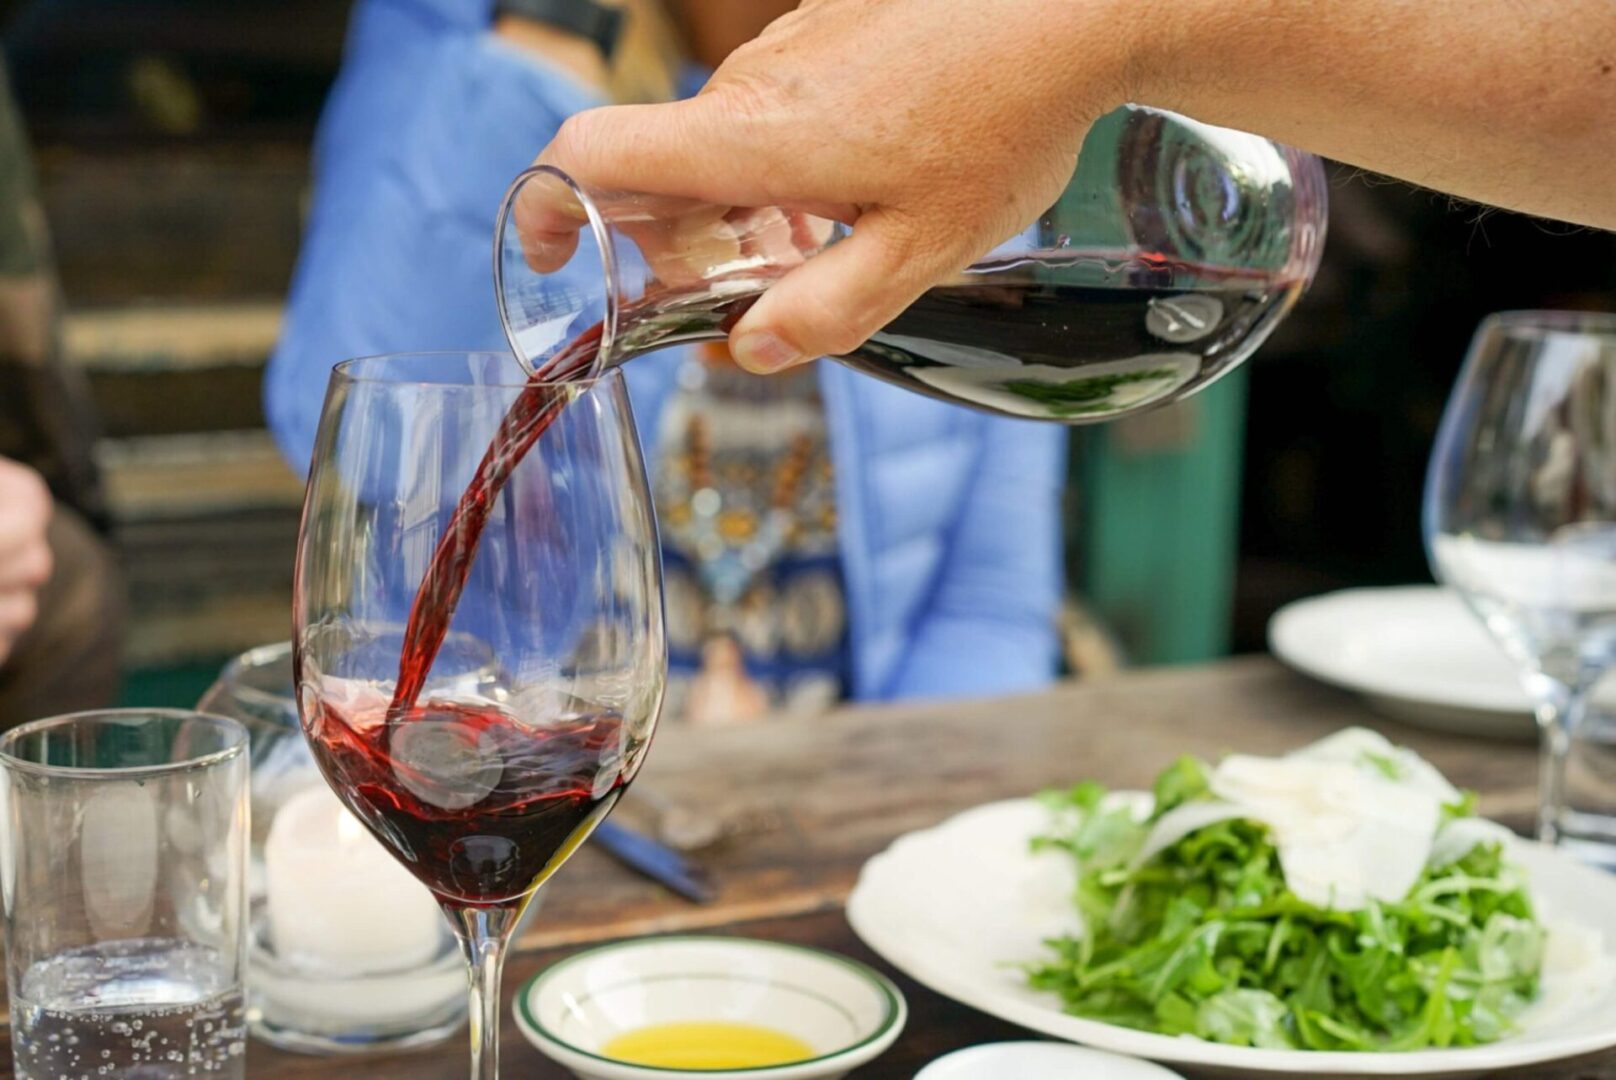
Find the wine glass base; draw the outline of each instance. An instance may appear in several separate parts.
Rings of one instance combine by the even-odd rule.
[[[426,1027],[388,1034],[375,1032],[355,1031],[335,1035],[315,1034],[297,1028],[281,1027],[259,1015],[249,1021],[249,1031],[254,1039],[280,1050],[300,1054],[321,1056],[375,1054],[412,1050],[437,1044],[456,1036],[466,1025],[466,1011],[463,1000],[453,1016]]]
[[[1567,810],[1559,816],[1559,837],[1557,846],[1580,861],[1607,871],[1616,871],[1616,816]]]

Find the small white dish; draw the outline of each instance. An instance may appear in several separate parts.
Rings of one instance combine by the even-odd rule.
[[[1080,924],[1072,899],[1076,878],[1070,859],[1057,852],[1032,853],[1028,841],[1048,829],[1048,809],[1034,799],[986,803],[931,828],[907,834],[865,864],[846,910],[856,934],[894,967],[946,997],[1042,1034],[1131,1057],[1241,1077],[1290,1076],[1314,1079],[1373,1076],[1462,1078],[1542,1075],[1544,1067],[1616,1047],[1616,878],[1555,849],[1527,840],[1511,840],[1507,855],[1525,869],[1536,908],[1552,929],[1549,952],[1554,968],[1544,973],[1542,997],[1520,1020],[1520,1032],[1490,1045],[1408,1052],[1354,1053],[1250,1048],[1136,1030],[1068,1014],[1056,996],[1029,988],[1017,965],[1045,957],[1045,939],[1078,931]]]
[[[915,1075],[914,1080],[1095,1080],[1183,1080],[1181,1075],[1150,1062],[1063,1043],[1023,1041],[979,1045],[954,1052],[932,1062]]]
[[[1269,649],[1284,663],[1316,679],[1362,694],[1371,706],[1386,715],[1434,730],[1496,738],[1530,740],[1536,737],[1531,704],[1519,680],[1518,670],[1456,594],[1435,586],[1400,587],[1344,590],[1291,603],[1275,614],[1268,626]]]
[[[609,944],[571,956],[533,977],[518,991],[514,1009],[519,1029],[537,1049],[585,1080],[662,1080],[698,1076],[715,1080],[832,1080],[884,1053],[901,1032],[907,1017],[907,1004],[892,982],[867,966],[832,953],[790,944],[729,937],[667,936]],[[598,1051],[619,1035],[656,1024],[721,1021],[763,1026],[799,1038],[819,1053],[802,1062],[747,1069],[693,1070],[632,1064],[603,1056]]]

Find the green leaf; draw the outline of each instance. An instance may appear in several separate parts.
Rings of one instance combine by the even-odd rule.
[[[1206,767],[1198,760],[1189,756],[1182,756],[1171,766],[1159,774],[1153,786],[1153,820],[1185,803],[1208,797],[1210,793],[1210,783]]]
[[[1401,763],[1394,757],[1372,751],[1365,751],[1361,756],[1364,762],[1378,771],[1386,778],[1393,781],[1401,781],[1404,777],[1404,769]]]
[[[1288,1030],[1289,1011],[1283,1001],[1267,990],[1255,989],[1227,989],[1212,995],[1201,1002],[1196,1012],[1195,1033],[1203,1038],[1232,1045],[1280,1049],[1295,1049],[1295,1043]]]

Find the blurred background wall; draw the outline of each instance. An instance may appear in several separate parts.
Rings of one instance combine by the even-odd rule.
[[[43,0],[4,4],[3,43],[17,99],[29,127],[68,313],[63,333],[68,354],[89,373],[103,426],[98,452],[131,594],[128,699],[168,704],[196,698],[225,657],[247,646],[288,636],[292,549],[302,488],[264,433],[258,390],[297,249],[313,125],[339,61],[348,5],[332,0]]]
[[[263,433],[258,388],[298,243],[314,121],[339,60],[349,4],[333,0],[12,0],[0,3],[0,39],[32,138],[67,302],[66,347],[91,378],[104,429],[98,449],[132,592],[129,701],[185,701],[204,687],[226,655],[288,635],[291,558],[301,486]],[[1084,433],[1074,441],[1069,538],[1073,591],[1104,632],[1074,631],[1074,652],[1082,664],[1100,664],[1084,640],[1113,639],[1131,662],[1187,661],[1262,648],[1265,620],[1284,601],[1337,587],[1428,579],[1417,525],[1424,464],[1447,391],[1476,322],[1491,310],[1541,306],[1616,309],[1616,238],[1452,204],[1445,198],[1334,168],[1331,233],[1320,278],[1297,311],[1248,368],[1183,408]]]

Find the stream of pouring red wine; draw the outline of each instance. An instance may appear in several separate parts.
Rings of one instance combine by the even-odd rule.
[[[444,639],[473,564],[489,514],[510,475],[564,408],[568,397],[567,380],[585,376],[593,365],[603,329],[597,322],[536,371],[503,418],[469,485],[461,496],[436,547],[411,608],[403,640],[398,679],[388,715],[393,721],[407,716],[415,704]]]
[[[410,610],[403,639],[398,679],[388,714],[389,720],[405,718],[414,707],[446,635],[474,561],[490,513],[508,478],[565,407],[572,390],[567,383],[588,377],[594,367],[603,329],[597,322],[539,367],[508,410],[439,540]],[[711,305],[705,313],[716,330],[726,333],[757,298],[749,295]],[[635,316],[632,307],[620,317],[625,323]],[[648,298],[639,303],[648,307],[654,298]]]

